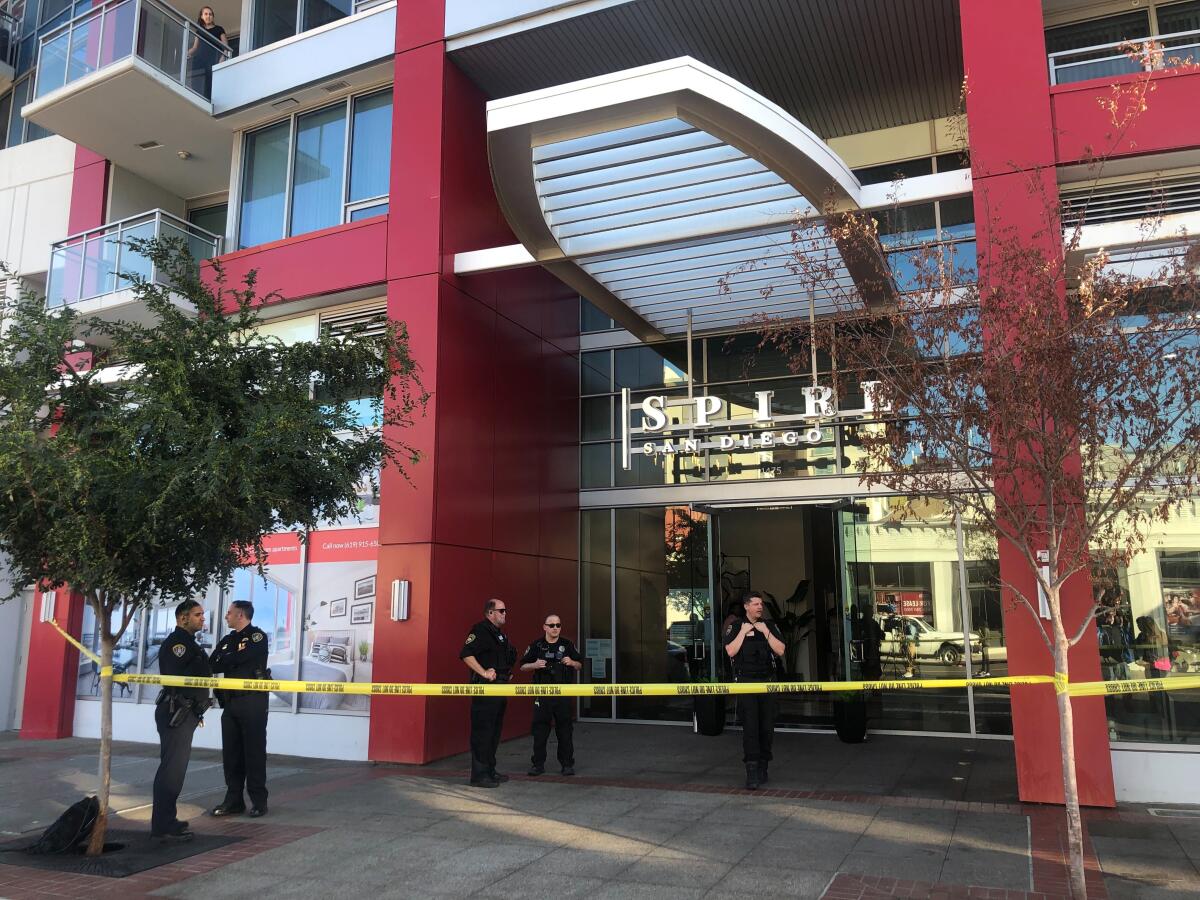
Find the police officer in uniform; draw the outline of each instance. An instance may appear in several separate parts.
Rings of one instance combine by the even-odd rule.
[[[245,812],[243,789],[249,794],[251,805],[249,816],[257,818],[267,814],[266,761],[266,736],[269,697],[266,691],[217,691],[217,698],[222,707],[222,757],[227,791],[224,800],[210,812],[214,816],[238,815]],[[262,679],[267,677],[268,638],[264,631],[251,624],[254,608],[250,601],[238,600],[231,603],[224,619],[231,630],[215,648],[210,658],[212,670],[231,678]]]
[[[194,732],[211,703],[207,688],[164,687],[156,700],[155,720],[160,742],[160,763],[153,782],[153,804],[151,822],[152,838],[164,842],[187,841],[193,837],[187,823],[177,820],[177,801],[182,788],[189,760]],[[186,599],[175,608],[177,626],[161,645],[158,656],[160,674],[167,676],[212,677],[208,657],[193,637],[203,629],[205,616],[201,603]]]
[[[728,624],[724,638],[726,652],[732,662],[735,680],[739,682],[767,682],[775,680],[776,658],[782,656],[786,649],[780,632],[775,623],[763,620],[764,602],[761,593],[750,591],[743,596],[744,617]],[[743,734],[744,761],[746,766],[746,788],[753,790],[768,780],[768,764],[772,757],[773,730],[778,711],[778,697],[773,694],[751,694],[739,697]]]
[[[521,671],[532,671],[535,684],[565,684],[575,682],[575,672],[582,668],[582,657],[571,641],[561,636],[562,623],[559,614],[548,615],[543,625],[544,637],[529,646],[521,660]],[[528,773],[531,777],[544,774],[547,742],[553,719],[558,747],[557,754],[563,776],[574,775],[572,704],[569,697],[545,697],[535,698],[532,724],[533,742],[532,765]]]
[[[502,630],[507,611],[505,603],[497,599],[490,599],[485,603],[484,612],[485,618],[470,630],[459,656],[471,672],[471,684],[505,683],[509,681],[516,654]],[[496,752],[499,744],[507,699],[503,697],[474,697],[471,702],[470,723],[471,774],[470,785],[494,789],[509,778],[496,772]]]

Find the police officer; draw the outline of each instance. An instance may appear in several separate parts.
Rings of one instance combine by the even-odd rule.
[[[177,820],[177,801],[182,788],[189,760],[194,732],[211,703],[207,689],[195,688],[164,687],[156,701],[155,720],[160,742],[160,763],[153,782],[153,803],[151,825],[152,838],[164,842],[187,841],[193,837],[187,823]],[[186,599],[175,608],[177,626],[161,645],[158,656],[160,675],[172,676],[211,677],[211,671],[207,656],[193,637],[203,629],[205,616],[201,603]]]
[[[502,630],[507,611],[505,603],[497,599],[489,599],[484,606],[485,618],[471,629],[460,652],[460,658],[470,670],[472,684],[496,683],[503,684],[509,681],[516,654]],[[470,723],[471,774],[470,785],[494,789],[509,778],[496,772],[496,752],[499,744],[507,700],[503,697],[474,697],[471,702]]]
[[[735,680],[739,682],[768,682],[775,679],[776,658],[783,656],[786,648],[776,624],[763,620],[764,603],[762,593],[751,591],[743,596],[744,617],[728,625],[724,638],[726,652],[732,662]],[[773,694],[750,694],[739,697],[743,734],[744,762],[746,766],[746,788],[753,790],[768,780],[768,764],[772,757],[773,729],[778,710],[777,696]]]
[[[560,615],[550,614],[543,623],[544,637],[530,644],[521,660],[521,671],[533,671],[533,679],[536,684],[562,684],[575,682],[575,672],[582,668],[582,657],[571,641],[561,636],[562,623]],[[571,702],[568,697],[546,697],[535,698],[532,724],[533,742],[532,765],[528,773],[531,777],[544,774],[547,742],[553,719],[558,748],[557,755],[563,776],[574,775],[573,731]]]
[[[249,816],[256,818],[267,814],[266,761],[266,736],[269,697],[266,691],[216,691],[222,707],[222,757],[227,791],[224,800],[210,812],[214,816],[238,815],[244,812],[243,788],[249,795],[251,806]],[[218,643],[209,660],[213,671],[231,678],[260,679],[267,677],[268,638],[264,631],[251,624],[255,608],[249,601],[238,600],[231,603],[225,617],[230,632]]]

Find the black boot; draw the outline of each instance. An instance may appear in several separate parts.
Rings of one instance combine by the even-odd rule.
[[[746,789],[751,790],[755,790],[759,785],[759,763],[746,763]]]
[[[757,772],[759,785],[764,785],[768,783],[768,762],[764,760],[758,762],[758,768]]]

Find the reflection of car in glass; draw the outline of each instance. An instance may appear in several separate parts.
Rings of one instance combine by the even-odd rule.
[[[667,640],[667,667],[666,676],[668,682],[687,682],[691,680],[686,648],[679,643]]]
[[[885,636],[881,646],[882,654],[888,656],[904,656],[905,632],[915,626],[916,656],[920,658],[935,658],[947,666],[957,666],[962,662],[963,654],[962,632],[937,631],[923,619],[910,616],[893,616],[883,622]],[[973,655],[980,652],[979,635],[972,631],[969,636]]]

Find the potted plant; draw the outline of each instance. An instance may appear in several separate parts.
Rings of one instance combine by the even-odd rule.
[[[368,641],[363,640],[358,643],[358,649],[360,661],[365,662],[367,661],[370,645]]]

